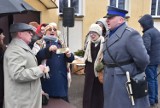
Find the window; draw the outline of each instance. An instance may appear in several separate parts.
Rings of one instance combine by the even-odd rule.
[[[129,10],[129,0],[110,0],[110,6],[113,6],[121,9],[128,10]]]
[[[151,11],[151,15],[156,17],[156,16],[160,17],[160,0],[152,0]]]
[[[82,11],[83,7],[82,9],[83,0],[63,0],[59,0],[59,13],[62,14],[63,13],[63,9],[64,7],[68,7],[68,2],[70,1],[70,7],[73,7],[75,11],[75,15],[80,16],[78,15],[83,15],[83,9]]]

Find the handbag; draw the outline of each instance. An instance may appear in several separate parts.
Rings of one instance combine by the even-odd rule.
[[[143,97],[147,95],[148,95],[148,84],[146,78],[145,72],[143,72],[141,73],[131,77],[130,79],[131,79],[132,90],[133,92],[133,96],[135,99]]]
[[[96,70],[98,75],[98,79],[101,84],[103,84],[103,74],[104,64],[101,62],[99,62],[95,68],[95,70]]]
[[[148,86],[147,82],[145,72],[140,72],[142,73],[139,73],[135,75],[130,77],[132,90],[133,94],[130,95],[133,95],[134,99],[142,98],[143,97],[147,95],[148,95],[148,88],[147,84]],[[118,62],[115,62],[117,61],[113,58],[108,49],[108,48],[107,46],[107,51],[109,55],[113,61],[122,71],[122,72],[126,73],[126,72],[121,66]]]
[[[47,105],[48,104],[49,98],[48,94],[44,93],[46,94],[42,94],[42,105]]]

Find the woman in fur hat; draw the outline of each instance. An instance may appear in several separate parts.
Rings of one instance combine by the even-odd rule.
[[[62,99],[68,102],[68,87],[67,70],[68,72],[67,64],[68,62],[72,62],[74,59],[74,55],[68,50],[64,53],[56,53],[57,49],[62,48],[62,43],[57,36],[57,25],[54,24],[56,23],[51,23],[45,27],[45,34],[42,39],[38,42],[37,43],[37,47],[34,47],[33,51],[37,54],[37,58],[39,58],[39,62],[40,61],[44,60],[45,61],[41,62],[45,65],[49,66],[50,69],[49,74],[48,78],[42,78],[41,83],[42,81],[42,88],[45,93],[48,93],[50,98],[61,99]],[[53,49],[52,52],[48,53],[48,55],[51,55],[47,58],[45,58],[46,53],[46,48]],[[43,59],[47,59],[45,60]]]
[[[97,24],[92,24],[89,29],[89,33],[90,39],[88,42],[85,53],[84,58],[86,66],[85,67],[85,82],[84,86],[83,103],[83,108],[103,108],[103,85],[98,79],[98,77],[96,69],[95,69],[97,64],[102,58],[102,53],[104,37],[102,35],[102,28]]]

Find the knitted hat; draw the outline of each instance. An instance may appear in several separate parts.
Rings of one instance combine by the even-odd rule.
[[[92,24],[89,29],[89,31],[91,31],[95,32],[101,36],[102,34],[102,28],[97,24]]]
[[[100,19],[96,21],[96,24],[100,23],[99,22],[103,24],[107,32],[108,30],[108,26],[106,22],[107,18],[100,18]]]

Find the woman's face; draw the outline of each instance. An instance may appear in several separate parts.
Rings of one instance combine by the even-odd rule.
[[[45,32],[45,27],[43,25],[41,28],[41,33],[44,34]]]
[[[3,41],[5,37],[3,33],[1,33],[0,36],[0,40]]]
[[[90,37],[92,41],[96,41],[99,37],[99,35],[95,32],[92,31],[88,34],[90,34]]]
[[[57,36],[57,30],[54,26],[53,28],[51,27],[46,31],[46,35],[55,36]]]

